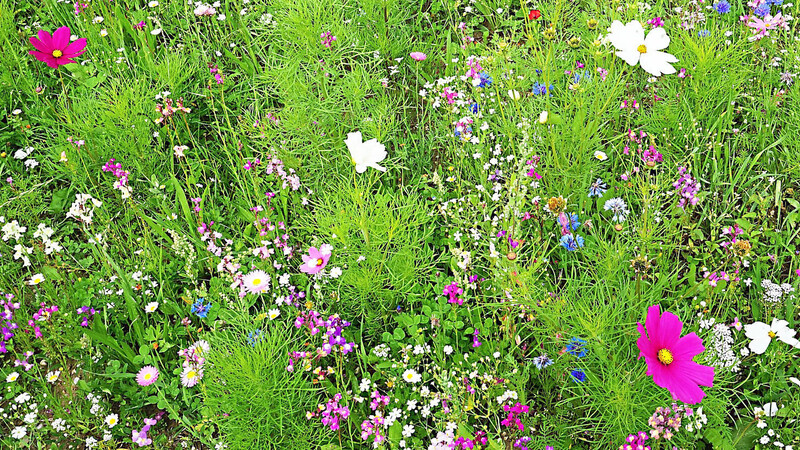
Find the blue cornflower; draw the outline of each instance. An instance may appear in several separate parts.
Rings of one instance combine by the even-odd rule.
[[[580,220],[577,214],[576,213],[572,213],[570,219],[570,224],[572,231],[576,231],[581,224]]]
[[[582,75],[577,72],[574,73],[573,76],[574,83],[579,83],[581,79],[587,80],[587,81],[591,79],[591,73],[588,71],[584,71],[583,75]]]
[[[206,318],[212,306],[212,303],[204,304],[205,298],[198,298],[195,303],[192,304],[191,308],[191,312],[195,314],[201,318]]]
[[[477,114],[480,109],[479,105],[476,101],[469,106],[470,111],[474,114]]]
[[[480,82],[477,87],[482,88],[486,88],[492,85],[493,79],[487,72],[480,72],[479,74],[480,78]]]
[[[583,383],[586,379],[586,375],[582,370],[578,369],[574,369],[569,373],[576,382]]]
[[[590,185],[588,197],[592,197],[595,196],[600,197],[607,191],[607,186],[599,177],[595,182]]]
[[[554,87],[551,83],[549,87],[546,85],[538,82],[534,82],[532,89],[533,96],[539,95],[543,95],[547,93],[551,96],[553,95],[552,92]]]
[[[542,369],[547,367],[552,364],[553,364],[553,362],[549,357],[548,355],[544,354],[541,355],[533,358],[533,363],[536,368],[541,370]]]
[[[585,348],[586,341],[576,337],[577,338],[572,338],[566,348],[567,352],[579,358],[581,358],[585,356],[587,352]]]
[[[726,14],[730,12],[731,10],[731,6],[729,2],[725,0],[721,0],[719,1],[713,5],[714,10],[719,14]]]
[[[580,236],[574,236],[570,234],[562,235],[560,242],[563,247],[570,251],[574,251],[584,246],[584,238]]]
[[[753,10],[754,14],[760,17],[763,17],[771,12],[771,8],[769,3],[763,3]]]
[[[698,36],[704,38],[704,37],[708,37],[710,35],[710,31],[708,30],[702,30],[698,32]]]
[[[261,329],[256,329],[248,334],[248,338],[247,339],[249,344],[253,347],[255,347],[257,343],[263,339],[263,334]]]
[[[766,4],[767,3],[773,5],[779,6],[783,4],[783,0],[767,0]]]

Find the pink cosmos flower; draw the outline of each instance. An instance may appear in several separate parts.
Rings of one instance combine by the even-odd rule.
[[[308,255],[302,255],[303,264],[299,267],[301,272],[311,275],[319,273],[326,265],[331,255],[330,246],[324,244],[319,250],[314,247],[310,247]]]
[[[411,58],[417,61],[424,61],[427,57],[428,56],[424,53],[420,52],[413,52],[409,54]]]
[[[140,386],[147,386],[152,384],[158,379],[159,373],[158,369],[153,366],[144,366],[138,373],[136,378],[137,382]]]
[[[698,385],[713,387],[714,368],[696,363],[691,358],[705,350],[701,339],[693,332],[681,338],[681,333],[683,324],[677,316],[669,312],[660,315],[660,305],[653,305],[648,310],[645,326],[638,322],[638,330],[641,336],[636,342],[640,352],[639,359],[644,355],[648,368],[646,374],[652,376],[655,384],[670,391],[674,399],[690,404],[699,403],[706,395]]]
[[[85,38],[78,39],[72,43],[69,42],[71,33],[70,28],[65,26],[58,29],[51,34],[43,29],[38,32],[38,39],[35,37],[30,37],[30,43],[38,50],[29,51],[35,58],[46,63],[51,68],[77,62],[72,59],[84,53],[87,42]]]

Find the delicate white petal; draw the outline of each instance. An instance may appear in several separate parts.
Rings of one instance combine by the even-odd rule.
[[[607,38],[612,45],[619,50],[622,51],[634,49],[642,43],[644,35],[642,31],[642,39],[636,39],[635,31],[630,32],[627,25],[622,24],[622,22],[615,20],[609,28],[609,33]]]
[[[647,72],[655,76],[659,76],[663,74],[671,74],[676,72],[676,70],[669,62],[677,62],[677,60],[674,56],[667,53],[656,51],[648,51],[648,52],[641,55],[640,62],[641,67]]]
[[[619,51],[615,54],[622,59],[631,66],[635,66],[639,61],[641,55],[635,48],[627,51]]]
[[[370,166],[382,172],[386,172],[387,169],[385,167],[381,166],[376,163],[371,163]]]
[[[762,322],[753,322],[755,323],[744,325],[745,336],[751,339],[755,339],[763,336],[767,336],[770,330],[770,326]]]
[[[367,155],[370,162],[379,162],[386,158],[387,154],[385,150],[385,146],[381,144],[375,139],[370,140],[365,142],[362,147],[362,151]]]
[[[767,336],[759,337],[750,342],[749,347],[751,351],[757,354],[762,354],[765,352],[771,341],[768,335]]]
[[[644,40],[644,44],[647,48],[648,52],[652,51],[656,51],[665,49],[670,43],[670,39],[663,28],[656,28],[650,32]]]
[[[362,173],[366,171],[368,166],[364,164],[356,164],[356,170],[358,173]]]

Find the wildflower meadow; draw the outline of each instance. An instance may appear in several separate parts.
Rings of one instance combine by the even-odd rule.
[[[535,450],[800,449],[800,77],[800,4],[781,0],[0,0],[0,449]]]

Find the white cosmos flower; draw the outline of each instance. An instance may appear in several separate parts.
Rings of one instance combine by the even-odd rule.
[[[257,293],[269,291],[271,278],[266,272],[260,270],[256,270],[245,275],[242,280],[245,289],[251,293]]]
[[[796,348],[800,348],[800,341],[794,337],[797,332],[788,327],[788,321],[773,318],[772,323],[768,325],[762,322],[757,322],[750,324],[744,326],[745,335],[752,340],[749,344],[750,350],[757,354],[763,354],[766,350],[772,340],[776,338]]]
[[[356,166],[356,172],[361,173],[366,171],[368,167],[372,167],[380,171],[385,172],[386,168],[379,165],[377,163],[384,160],[387,155],[384,145],[379,143],[375,138],[362,143],[362,135],[360,131],[349,133],[345,142],[348,148],[352,159]]]
[[[608,39],[617,50],[616,55],[626,61],[629,65],[635,66],[638,62],[645,71],[655,76],[675,73],[676,69],[669,63],[679,62],[677,58],[671,54],[661,51],[669,45],[670,39],[663,28],[657,28],[653,30],[645,37],[645,32],[640,22],[632,21],[626,24],[615,20],[609,29]]]

